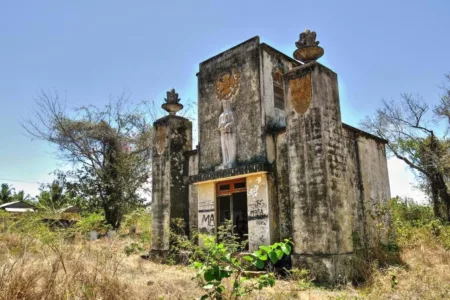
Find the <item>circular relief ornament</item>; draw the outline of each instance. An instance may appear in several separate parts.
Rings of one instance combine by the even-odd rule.
[[[216,81],[216,95],[218,100],[228,100],[234,95],[235,95],[239,87],[240,81],[240,73],[234,69],[232,69],[232,72],[223,73],[219,75]]]

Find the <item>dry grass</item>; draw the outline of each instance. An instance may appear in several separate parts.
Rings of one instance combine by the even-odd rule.
[[[23,251],[19,252],[15,251],[19,243],[16,238],[2,236],[0,243],[0,300],[29,299],[177,299],[194,298],[201,295],[201,291],[196,289],[195,283],[190,280],[192,274],[191,270],[185,267],[172,267],[156,264],[141,259],[138,255],[126,256],[123,249],[127,241],[100,240],[95,242],[84,243],[64,244],[56,252],[45,248],[38,252],[33,244],[33,251],[28,251],[26,243],[21,245]]]
[[[406,264],[404,267],[390,267],[386,269],[375,272],[371,285],[359,292],[371,299],[450,299],[450,252],[443,249],[432,246],[423,245],[416,248],[403,250],[401,257]]]
[[[137,255],[125,256],[123,247],[132,242],[131,238],[112,240],[105,239],[93,242],[78,240],[62,243],[49,247],[33,239],[16,235],[2,233],[0,237],[0,300],[31,299],[194,299],[202,296],[202,291],[191,279],[195,273],[187,266],[171,266],[158,264],[142,259]],[[255,292],[247,299],[450,299],[450,252],[429,240],[428,243],[417,243],[418,246],[406,248],[401,252],[401,258],[405,262],[405,266],[391,266],[384,268],[374,267],[374,271],[365,286],[356,288],[350,285],[333,290],[303,284],[293,280],[278,280],[274,288],[268,288],[260,292]]]

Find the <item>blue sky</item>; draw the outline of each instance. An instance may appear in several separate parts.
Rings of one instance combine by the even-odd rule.
[[[183,100],[197,100],[196,73],[200,62],[255,35],[260,36],[261,40],[291,56],[299,33],[307,28],[316,31],[326,54],[320,61],[338,73],[343,121],[356,126],[365,115],[372,114],[382,99],[398,98],[401,92],[419,93],[432,104],[437,101],[445,73],[450,73],[450,46],[448,18],[450,11],[450,0],[422,1],[223,1],[150,1],[42,0],[38,1],[0,0],[0,182],[13,179],[29,182],[9,181],[13,185],[35,196],[38,184],[52,179],[51,171],[64,166],[52,155],[55,149],[42,142],[29,139],[21,126],[21,121],[30,111],[39,90],[55,90],[66,96],[68,108],[89,104],[104,105],[111,96],[117,96],[124,91],[130,92],[134,101],[163,101],[166,90],[175,87]],[[411,191],[408,183],[412,177],[398,162],[390,161],[391,181],[393,194]]]

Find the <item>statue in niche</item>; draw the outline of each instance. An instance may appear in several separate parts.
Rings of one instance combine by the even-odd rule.
[[[222,165],[217,169],[223,169],[230,168],[234,166],[236,161],[237,145],[235,122],[235,115],[231,108],[231,101],[222,100],[223,109],[223,113],[220,115],[219,120],[218,128],[220,132],[222,155]]]

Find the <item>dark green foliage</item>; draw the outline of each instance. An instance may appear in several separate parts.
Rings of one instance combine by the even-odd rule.
[[[5,203],[11,202],[13,198],[14,188],[6,183],[2,183],[4,184],[1,184],[0,197],[0,204]]]
[[[16,193],[14,188],[10,185],[4,182],[1,186],[0,193],[0,204],[2,204],[15,201],[28,202],[32,203],[32,197],[28,194],[24,194],[26,193],[22,190]]]

